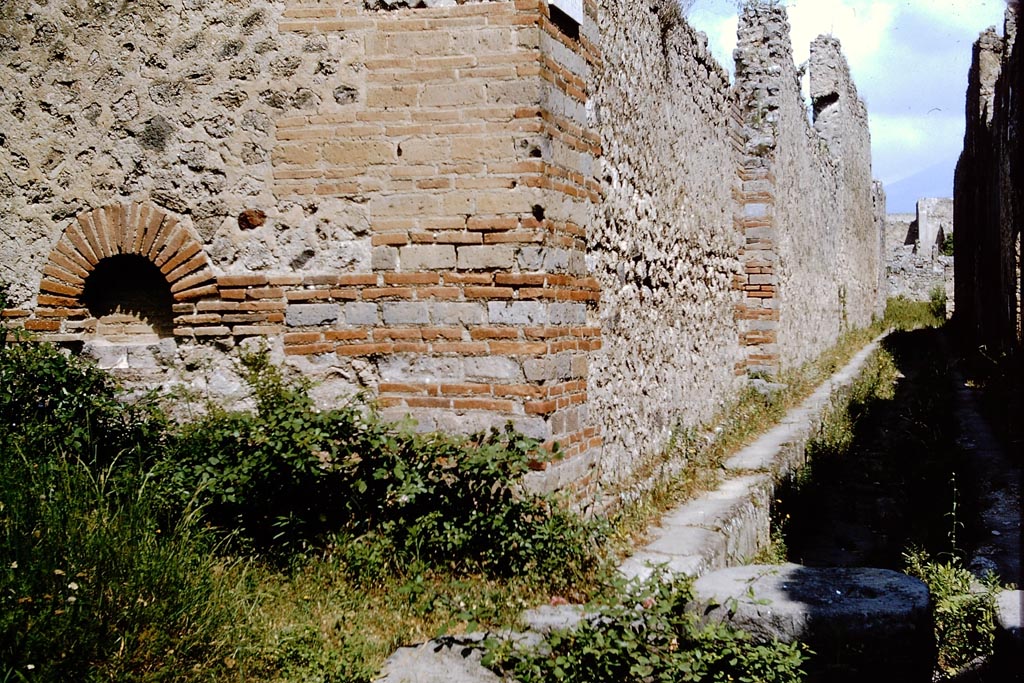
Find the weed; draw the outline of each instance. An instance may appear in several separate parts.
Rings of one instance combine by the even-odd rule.
[[[946,317],[947,297],[944,286],[939,285],[931,289],[929,293],[929,312],[939,321],[945,321]]]
[[[573,630],[553,630],[540,645],[523,645],[513,641],[493,639],[488,642],[484,664],[523,683],[537,683],[554,680],[584,683],[595,681],[722,681],[743,680],[769,682],[799,681],[807,652],[799,645],[773,642],[758,645],[746,634],[723,625],[702,624],[698,615],[686,607],[692,598],[690,583],[665,574],[657,574],[645,581],[616,581],[603,601],[586,606],[584,620]]]
[[[935,624],[935,635],[939,666],[945,673],[952,673],[964,667],[978,657],[992,654],[995,626],[996,597],[1000,587],[997,578],[991,574],[979,580],[963,566],[959,558],[955,556],[944,562],[935,560],[924,550],[913,548],[904,555],[907,573],[922,580],[927,584],[932,597],[932,607]]]

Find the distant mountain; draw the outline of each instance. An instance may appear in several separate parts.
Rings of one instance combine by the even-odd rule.
[[[885,185],[888,213],[913,213],[916,209],[916,203],[918,199],[928,197],[952,197],[953,187],[953,178],[957,159],[952,159],[927,168],[904,179],[894,183]]]

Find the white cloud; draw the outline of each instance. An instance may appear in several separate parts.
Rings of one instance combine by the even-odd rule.
[[[808,58],[810,43],[820,34],[831,34],[839,39],[849,62],[854,69],[881,57],[882,47],[896,15],[896,8],[892,2],[866,2],[854,0],[792,0],[787,5],[792,30],[791,35],[795,61],[800,64]]]
[[[921,114],[893,115],[872,115],[870,119],[875,176],[887,184],[894,183],[913,175],[923,169],[957,157],[962,147],[964,124],[962,117],[938,112]]]
[[[995,25],[1001,29],[1001,19],[1006,5],[1004,0],[943,0],[936,2],[904,2],[903,4],[912,7],[914,11],[924,14],[935,20],[944,22],[957,27],[969,26],[974,27],[979,31],[989,25]]]

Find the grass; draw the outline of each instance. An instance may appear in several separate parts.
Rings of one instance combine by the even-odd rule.
[[[689,466],[674,480],[663,480],[615,517],[613,540],[601,544],[605,530],[567,514],[557,500],[524,498],[513,483],[535,454],[533,444],[507,433],[468,442],[410,436],[365,419],[363,410],[314,415],[299,386],[286,386],[264,367],[255,384],[263,419],[214,412],[210,421],[177,428],[149,404],[124,404],[109,377],[44,345],[9,344],[0,329],[0,636],[0,681],[370,681],[395,648],[442,634],[515,625],[524,606],[617,595],[608,550],[622,547],[666,507],[717,483],[723,459],[772,424],[876,333],[877,328],[847,335],[818,361],[778,379],[788,387],[767,397],[750,389],[712,423],[699,430],[679,429],[665,458],[683,458]],[[321,499],[355,512],[356,524],[314,505]],[[268,514],[264,501],[301,502],[297,517],[284,508]],[[335,497],[311,495],[327,486]],[[496,507],[473,511],[485,499]]]

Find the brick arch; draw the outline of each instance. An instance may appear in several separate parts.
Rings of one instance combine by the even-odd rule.
[[[134,254],[147,259],[157,267],[168,282],[175,301],[193,300],[218,293],[214,274],[201,244],[187,227],[150,202],[126,204],[113,204],[80,214],[66,229],[49,255],[40,285],[41,301],[72,298],[80,302],[86,278],[103,259],[121,254]]]

